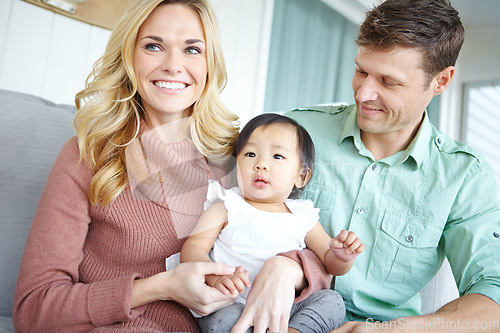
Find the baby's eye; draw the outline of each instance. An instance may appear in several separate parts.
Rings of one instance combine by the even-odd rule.
[[[284,156],[283,156],[279,154],[274,154],[273,157],[274,159],[278,159],[279,160],[284,159]]]
[[[244,155],[247,157],[255,157],[256,156],[255,153],[251,152],[249,152]]]

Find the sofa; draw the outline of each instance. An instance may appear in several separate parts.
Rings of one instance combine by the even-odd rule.
[[[0,333],[14,332],[12,318],[13,296],[23,249],[40,196],[53,163],[64,143],[75,134],[72,124],[75,110],[74,106],[57,104],[42,98],[27,94],[0,89],[0,140],[2,144],[0,150],[0,313]],[[421,293],[423,299],[422,308],[425,313],[432,312],[458,295],[449,266],[445,265],[437,276]]]
[[[74,135],[72,123],[75,110],[75,106],[67,105],[59,105],[42,98],[27,94],[0,89],[0,143],[0,278],[0,332],[14,332],[12,318],[13,296],[19,268],[24,246],[41,193],[53,163],[64,143]]]

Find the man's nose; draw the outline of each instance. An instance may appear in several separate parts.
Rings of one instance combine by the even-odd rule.
[[[377,100],[378,96],[378,84],[375,79],[375,78],[368,76],[360,82],[359,86],[356,92],[356,100],[360,102]]]

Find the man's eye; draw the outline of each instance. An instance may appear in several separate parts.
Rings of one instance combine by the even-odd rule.
[[[368,74],[364,71],[358,68],[356,68],[356,72],[361,75],[366,75]]]
[[[251,152],[249,152],[245,154],[245,156],[250,157],[255,157],[256,156],[255,153]]]
[[[279,160],[284,159],[284,156],[283,156],[279,154],[274,154],[273,157],[274,159],[278,159]]]
[[[383,80],[384,84],[385,85],[389,87],[397,86],[396,85],[396,84],[392,82],[386,81],[388,80]]]

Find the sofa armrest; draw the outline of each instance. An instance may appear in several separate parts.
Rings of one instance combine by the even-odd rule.
[[[75,106],[65,105],[58,105],[42,98],[27,94],[4,90],[0,90],[0,141],[2,145],[0,150],[0,274],[2,283],[0,283],[0,316],[12,318],[13,295],[20,263],[25,243],[40,196],[53,163],[64,143],[74,135],[72,123],[75,110]]]

